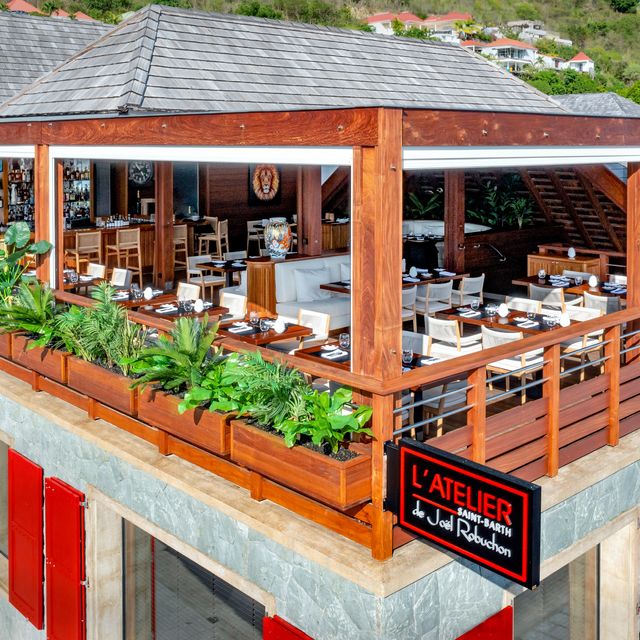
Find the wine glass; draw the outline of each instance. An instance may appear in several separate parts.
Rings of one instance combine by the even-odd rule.
[[[350,334],[348,333],[340,333],[339,336],[339,346],[343,349],[348,349],[350,346]]]
[[[412,349],[403,349],[402,352],[402,363],[407,366],[411,364],[413,360],[413,353]]]
[[[270,328],[270,322],[267,318],[263,318],[259,320],[259,327],[261,332],[267,332]]]
[[[534,321],[536,317],[536,313],[532,311],[528,311],[526,315],[527,315],[527,319],[530,321]]]
[[[254,327],[258,327],[260,321],[260,317],[258,312],[254,310],[251,310],[249,314],[249,321],[250,325]]]

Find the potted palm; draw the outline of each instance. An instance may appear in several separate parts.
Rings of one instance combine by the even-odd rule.
[[[367,450],[350,442],[350,437],[357,433],[371,433],[366,425],[371,416],[371,408],[365,406],[355,407],[351,406],[352,395],[350,389],[342,388],[331,394],[312,389],[300,373],[277,362],[267,363],[257,354],[250,354],[244,366],[238,368],[238,382],[244,410],[252,418],[236,419],[231,422],[231,459],[240,464],[295,490],[341,510],[345,510],[369,500],[371,493],[371,458]]]
[[[131,367],[130,362],[143,348],[148,333],[142,327],[128,320],[126,309],[112,300],[114,289],[107,283],[102,283],[91,292],[95,303],[90,307],[72,307],[58,317],[54,328],[60,340],[72,354],[68,362],[68,384],[72,389],[93,398],[114,409],[131,416],[137,416],[137,390],[131,388]]]
[[[217,334],[217,325],[209,326],[207,316],[201,320],[187,318],[178,318],[169,337],[161,336],[156,345],[145,348],[131,364],[132,371],[141,374],[132,387],[141,389],[138,414],[140,419],[170,434],[218,455],[228,455],[230,448],[229,419],[236,406],[233,401],[223,402],[222,397],[228,387],[228,373],[237,360],[237,356],[224,356],[220,348],[211,348]]]
[[[0,303],[0,325],[3,333],[12,332],[11,349],[11,359],[18,364],[59,382],[65,383],[67,376],[67,353],[55,348],[55,332],[54,321],[58,311],[52,291],[46,286],[37,281],[30,283],[22,281],[12,295]]]

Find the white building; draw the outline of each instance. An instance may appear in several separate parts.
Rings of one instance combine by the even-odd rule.
[[[539,39],[546,38],[554,41],[562,45],[571,46],[573,42],[569,39],[562,38],[557,34],[546,30],[544,21],[535,20],[521,20],[519,21],[512,21],[507,23],[507,28],[518,35],[521,40],[532,43]]]
[[[389,12],[377,13],[367,18],[366,22],[378,33],[393,35],[393,23],[396,19],[406,27],[417,27],[426,29],[437,39],[446,42],[457,44],[461,43],[459,31],[456,27],[457,23],[473,20],[473,16],[468,13],[451,12],[444,15],[435,15],[429,16],[424,20],[409,12],[403,12],[396,14]]]
[[[574,69],[579,72],[586,73],[594,76],[595,70],[595,64],[591,58],[581,51],[569,61],[565,63],[564,68]]]
[[[409,12],[402,12],[395,14],[388,12],[382,12],[366,18],[366,23],[370,25],[377,33],[388,35],[393,35],[393,22],[397,20],[402,23],[405,27],[416,26],[422,26],[424,21],[419,17]]]
[[[491,42],[471,41],[466,41],[461,43],[463,47],[468,48],[475,52],[495,58],[500,66],[513,73],[518,73],[522,71],[524,67],[535,64],[538,58],[538,53],[536,47],[528,43],[507,38],[502,38]]]

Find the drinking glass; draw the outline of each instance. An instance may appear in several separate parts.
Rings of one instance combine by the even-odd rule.
[[[576,276],[575,278],[575,282],[576,286],[578,286],[582,285],[583,281],[583,278],[580,276]]]
[[[531,311],[528,311],[527,314],[527,319],[530,321],[534,321],[536,317],[536,313]]]
[[[402,363],[405,365],[409,365],[412,363],[413,359],[413,353],[412,349],[403,349],[402,352]]]
[[[477,299],[473,299],[470,304],[470,308],[474,311],[476,311],[478,310],[480,305],[480,301]]]
[[[251,325],[251,326],[256,327],[259,325],[260,319],[259,313],[257,311],[253,310],[254,311],[250,311],[249,317],[249,321]]]
[[[192,300],[185,300],[184,303],[184,308],[186,313],[192,313],[194,309],[194,301]]]
[[[263,318],[259,320],[259,327],[261,332],[265,332],[269,330],[271,328],[269,319],[265,318]]]
[[[348,333],[341,333],[339,336],[339,346],[344,349],[348,349],[350,345],[350,334]]]

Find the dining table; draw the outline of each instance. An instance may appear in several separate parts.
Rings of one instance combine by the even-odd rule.
[[[232,287],[234,283],[233,279],[235,274],[246,270],[247,266],[245,260],[231,260],[223,261],[213,260],[209,262],[201,262],[197,263],[196,268],[198,269],[216,272],[224,274],[225,280],[225,287]]]
[[[129,318],[150,328],[157,329],[162,331],[169,332],[173,329],[175,321],[180,318],[194,318],[201,319],[205,317],[210,321],[215,321],[221,316],[229,312],[228,308],[209,303],[205,303],[205,307],[202,312],[190,311],[184,311],[178,308],[177,301],[177,297],[163,296],[154,301],[143,301],[145,304],[134,309],[130,308],[128,312]]]
[[[512,279],[512,284],[519,286],[523,286],[528,287],[529,283],[537,286],[549,288],[562,288],[566,293],[579,296],[586,292],[593,295],[608,296],[617,296],[622,300],[626,300],[627,294],[626,285],[603,282],[599,282],[595,287],[591,287],[584,279],[580,284],[577,284],[575,278],[570,277],[566,277],[566,284],[558,284],[557,280],[547,275],[544,279],[535,275]]]
[[[63,281],[63,289],[66,291],[73,291],[80,288],[86,288],[96,286],[101,283],[105,281],[105,279],[101,277],[97,277],[82,275],[80,275],[77,281],[73,281],[70,279],[65,277]]]
[[[260,330],[260,324],[254,325],[246,321],[223,322],[218,329],[218,336],[225,338],[230,338],[241,341],[254,346],[262,346],[283,340],[288,340],[307,337],[312,334],[312,329],[308,327],[292,323],[284,322],[284,331],[279,332],[272,326],[275,322],[275,318],[265,318],[272,325],[265,331]]]
[[[469,277],[469,273],[464,273],[458,274],[441,270],[437,270],[433,273],[426,270],[418,270],[415,276],[404,273],[402,277],[402,289],[408,289],[417,286],[423,286],[429,284],[433,284],[442,283],[450,281],[458,281],[466,277]],[[336,293],[347,294],[351,293],[351,280],[343,280],[319,285],[320,289]]]

